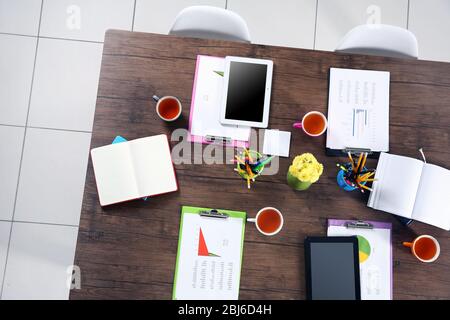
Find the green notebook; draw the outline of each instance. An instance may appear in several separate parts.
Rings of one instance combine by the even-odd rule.
[[[173,299],[200,300],[214,299],[221,300],[238,299],[246,217],[246,212],[183,206],[181,215],[178,248],[174,280]]]

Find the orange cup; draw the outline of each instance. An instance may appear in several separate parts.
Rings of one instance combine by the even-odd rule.
[[[440,254],[440,246],[438,242],[434,237],[427,235],[422,235],[418,237],[412,242],[403,242],[403,245],[410,248],[413,255],[420,261],[428,263],[432,262],[436,260]]]

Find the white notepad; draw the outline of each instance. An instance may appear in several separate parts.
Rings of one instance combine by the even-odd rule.
[[[263,151],[264,154],[285,157],[289,157],[290,142],[291,136],[291,132],[275,130],[265,130],[264,136]]]
[[[450,170],[412,158],[389,154],[385,153],[381,153],[377,168],[374,182],[367,206],[380,210],[433,225],[446,230],[450,230],[450,189],[447,182],[450,181]]]
[[[100,202],[102,206],[108,205],[149,196],[172,192],[177,190],[177,183],[174,168],[172,163],[170,150],[168,140],[166,135],[158,135],[156,136],[142,138],[122,143],[109,145],[97,148],[91,150],[91,154]]]
[[[380,71],[360,70],[350,69],[330,68],[327,139],[326,147],[333,150],[340,150],[351,148],[369,149],[376,152],[385,151],[389,151],[389,96],[390,76],[390,72]]]

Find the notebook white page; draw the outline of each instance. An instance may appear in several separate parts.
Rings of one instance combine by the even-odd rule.
[[[192,97],[194,104],[191,110],[192,114],[190,133],[195,136],[205,137],[208,135],[222,137],[227,137],[233,140],[248,141],[250,134],[250,128],[231,125],[224,125],[219,122],[223,90],[224,77],[216,73],[215,71],[223,72],[225,68],[225,58],[205,56],[198,56],[199,59],[196,72],[197,76],[195,86],[195,90]]]
[[[448,182],[450,179],[450,170],[431,164],[424,164],[420,183],[415,202],[412,218],[450,231],[450,190]]]
[[[132,158],[128,143],[120,143],[97,148],[91,150],[91,154],[100,203],[102,206],[123,201],[130,199],[139,198],[139,193],[137,183],[135,177]]]
[[[389,151],[389,96],[390,72],[349,69],[330,68],[329,96],[328,111],[327,148],[340,150],[351,147],[354,148],[366,148],[375,151]]]
[[[170,150],[166,134],[154,136],[129,141],[132,158],[135,178],[138,187],[139,197],[142,197],[161,194],[177,190],[177,184],[171,157]]]
[[[374,178],[378,181],[374,181],[368,202],[368,206],[373,208],[409,218],[413,217],[412,216],[415,200],[421,177],[423,165],[423,162],[412,158],[389,154],[385,153],[381,153]]]

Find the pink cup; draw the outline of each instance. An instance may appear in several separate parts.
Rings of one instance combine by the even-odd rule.
[[[311,111],[304,115],[301,123],[299,122],[294,123],[293,126],[295,128],[301,129],[308,135],[313,137],[317,137],[321,135],[326,131],[327,127],[327,120],[324,114],[318,111]],[[316,131],[311,131],[311,128],[315,128],[320,126],[320,131],[314,130]],[[309,123],[306,125],[305,127],[305,123]]]

